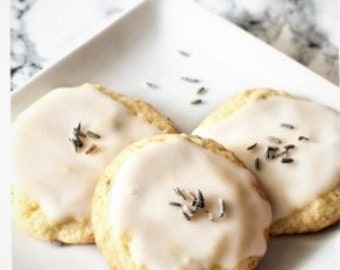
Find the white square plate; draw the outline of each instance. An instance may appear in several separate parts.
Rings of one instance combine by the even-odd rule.
[[[340,90],[336,87],[299,64],[225,20],[205,10],[191,0],[144,0],[126,13],[89,41],[53,65],[41,72],[23,87],[14,91],[12,95],[12,114],[13,118],[34,101],[55,87],[78,85],[87,82],[100,83],[110,88],[144,100],[154,105],[157,109],[171,118],[182,132],[191,132],[204,117],[232,95],[247,88],[254,87],[269,87],[286,90],[294,94],[310,98],[340,110]],[[271,239],[267,254],[258,269],[264,270],[271,269],[280,270],[301,269],[338,269],[340,265],[339,249],[340,245],[340,226],[338,225],[320,233],[308,235],[276,237]],[[107,269],[106,265],[95,246],[77,246],[57,247],[34,239],[13,228],[13,270],[96,270]],[[181,76],[200,79],[201,83],[191,83],[181,80]],[[209,90],[203,97],[196,94],[197,89],[202,86]],[[203,98],[203,104],[193,105],[189,103],[198,98]],[[146,80],[155,84],[159,87],[154,89],[145,85]],[[189,52],[190,57],[182,56],[177,50]]]

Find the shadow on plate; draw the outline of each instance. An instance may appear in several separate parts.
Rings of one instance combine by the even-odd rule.
[[[340,224],[337,224],[319,232],[307,234],[274,236],[270,239],[267,253],[258,267],[257,270],[266,270],[270,269],[281,270],[297,270],[310,269],[308,265],[313,265],[317,259],[320,265],[326,265],[328,260],[332,260],[332,254],[329,253],[329,245],[336,247],[339,240],[336,236],[340,231]],[[315,264],[313,267],[317,267]]]

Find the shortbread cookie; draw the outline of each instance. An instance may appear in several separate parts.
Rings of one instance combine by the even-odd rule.
[[[285,92],[266,89],[253,89],[237,95],[206,118],[193,132],[194,134],[213,139],[235,152],[251,171],[257,176],[269,198],[273,209],[273,224],[271,228],[271,234],[312,232],[317,231],[339,221],[340,217],[340,113],[316,102],[292,96]]]
[[[90,243],[94,241],[90,218],[91,201],[95,184],[105,166],[127,145],[138,140],[157,134],[177,132],[175,128],[169,119],[157,112],[154,108],[142,101],[136,100],[121,94],[115,93],[99,85],[85,84],[78,87],[66,88],[60,88],[52,91],[37,101],[19,115],[13,124],[12,143],[13,185],[12,198],[14,206],[14,216],[18,224],[28,233],[40,239],[68,243]]]
[[[190,135],[172,135],[155,136],[133,144],[124,149],[103,173],[96,187],[93,199],[92,220],[97,245],[111,269],[235,269],[254,269],[266,251],[269,227],[271,223],[271,208],[256,179],[234,154],[213,141]]]

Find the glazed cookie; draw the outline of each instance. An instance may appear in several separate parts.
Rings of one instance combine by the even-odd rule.
[[[34,237],[49,241],[58,241],[66,243],[89,243],[94,242],[92,227],[90,221],[91,201],[95,185],[104,167],[127,145],[133,142],[156,134],[177,132],[175,128],[169,119],[157,112],[154,108],[142,101],[136,100],[121,94],[115,93],[99,85],[86,84],[76,87],[55,89],[34,103],[19,115],[12,125],[12,159],[13,183],[12,196],[14,217],[19,226]]]
[[[257,180],[234,154],[213,141],[190,135],[172,135],[155,136],[133,144],[124,149],[106,169],[97,184],[93,198],[92,209],[92,221],[97,245],[111,269],[235,269],[254,269],[266,251],[269,227],[271,223],[271,208],[258,184]]]
[[[318,103],[292,96],[285,92],[266,89],[253,89],[237,95],[210,115],[194,130],[193,134],[213,139],[235,152],[251,171],[257,176],[270,200],[273,211],[273,223],[271,227],[271,234],[314,232],[326,227],[339,221],[340,217],[340,116],[339,112]]]

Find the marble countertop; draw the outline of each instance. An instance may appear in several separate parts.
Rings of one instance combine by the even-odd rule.
[[[232,22],[298,61],[334,84],[339,85],[339,15],[338,0],[195,0],[204,7]],[[107,25],[122,12],[141,0],[11,0],[11,88],[15,89],[23,84],[38,71],[42,69],[85,41]]]

